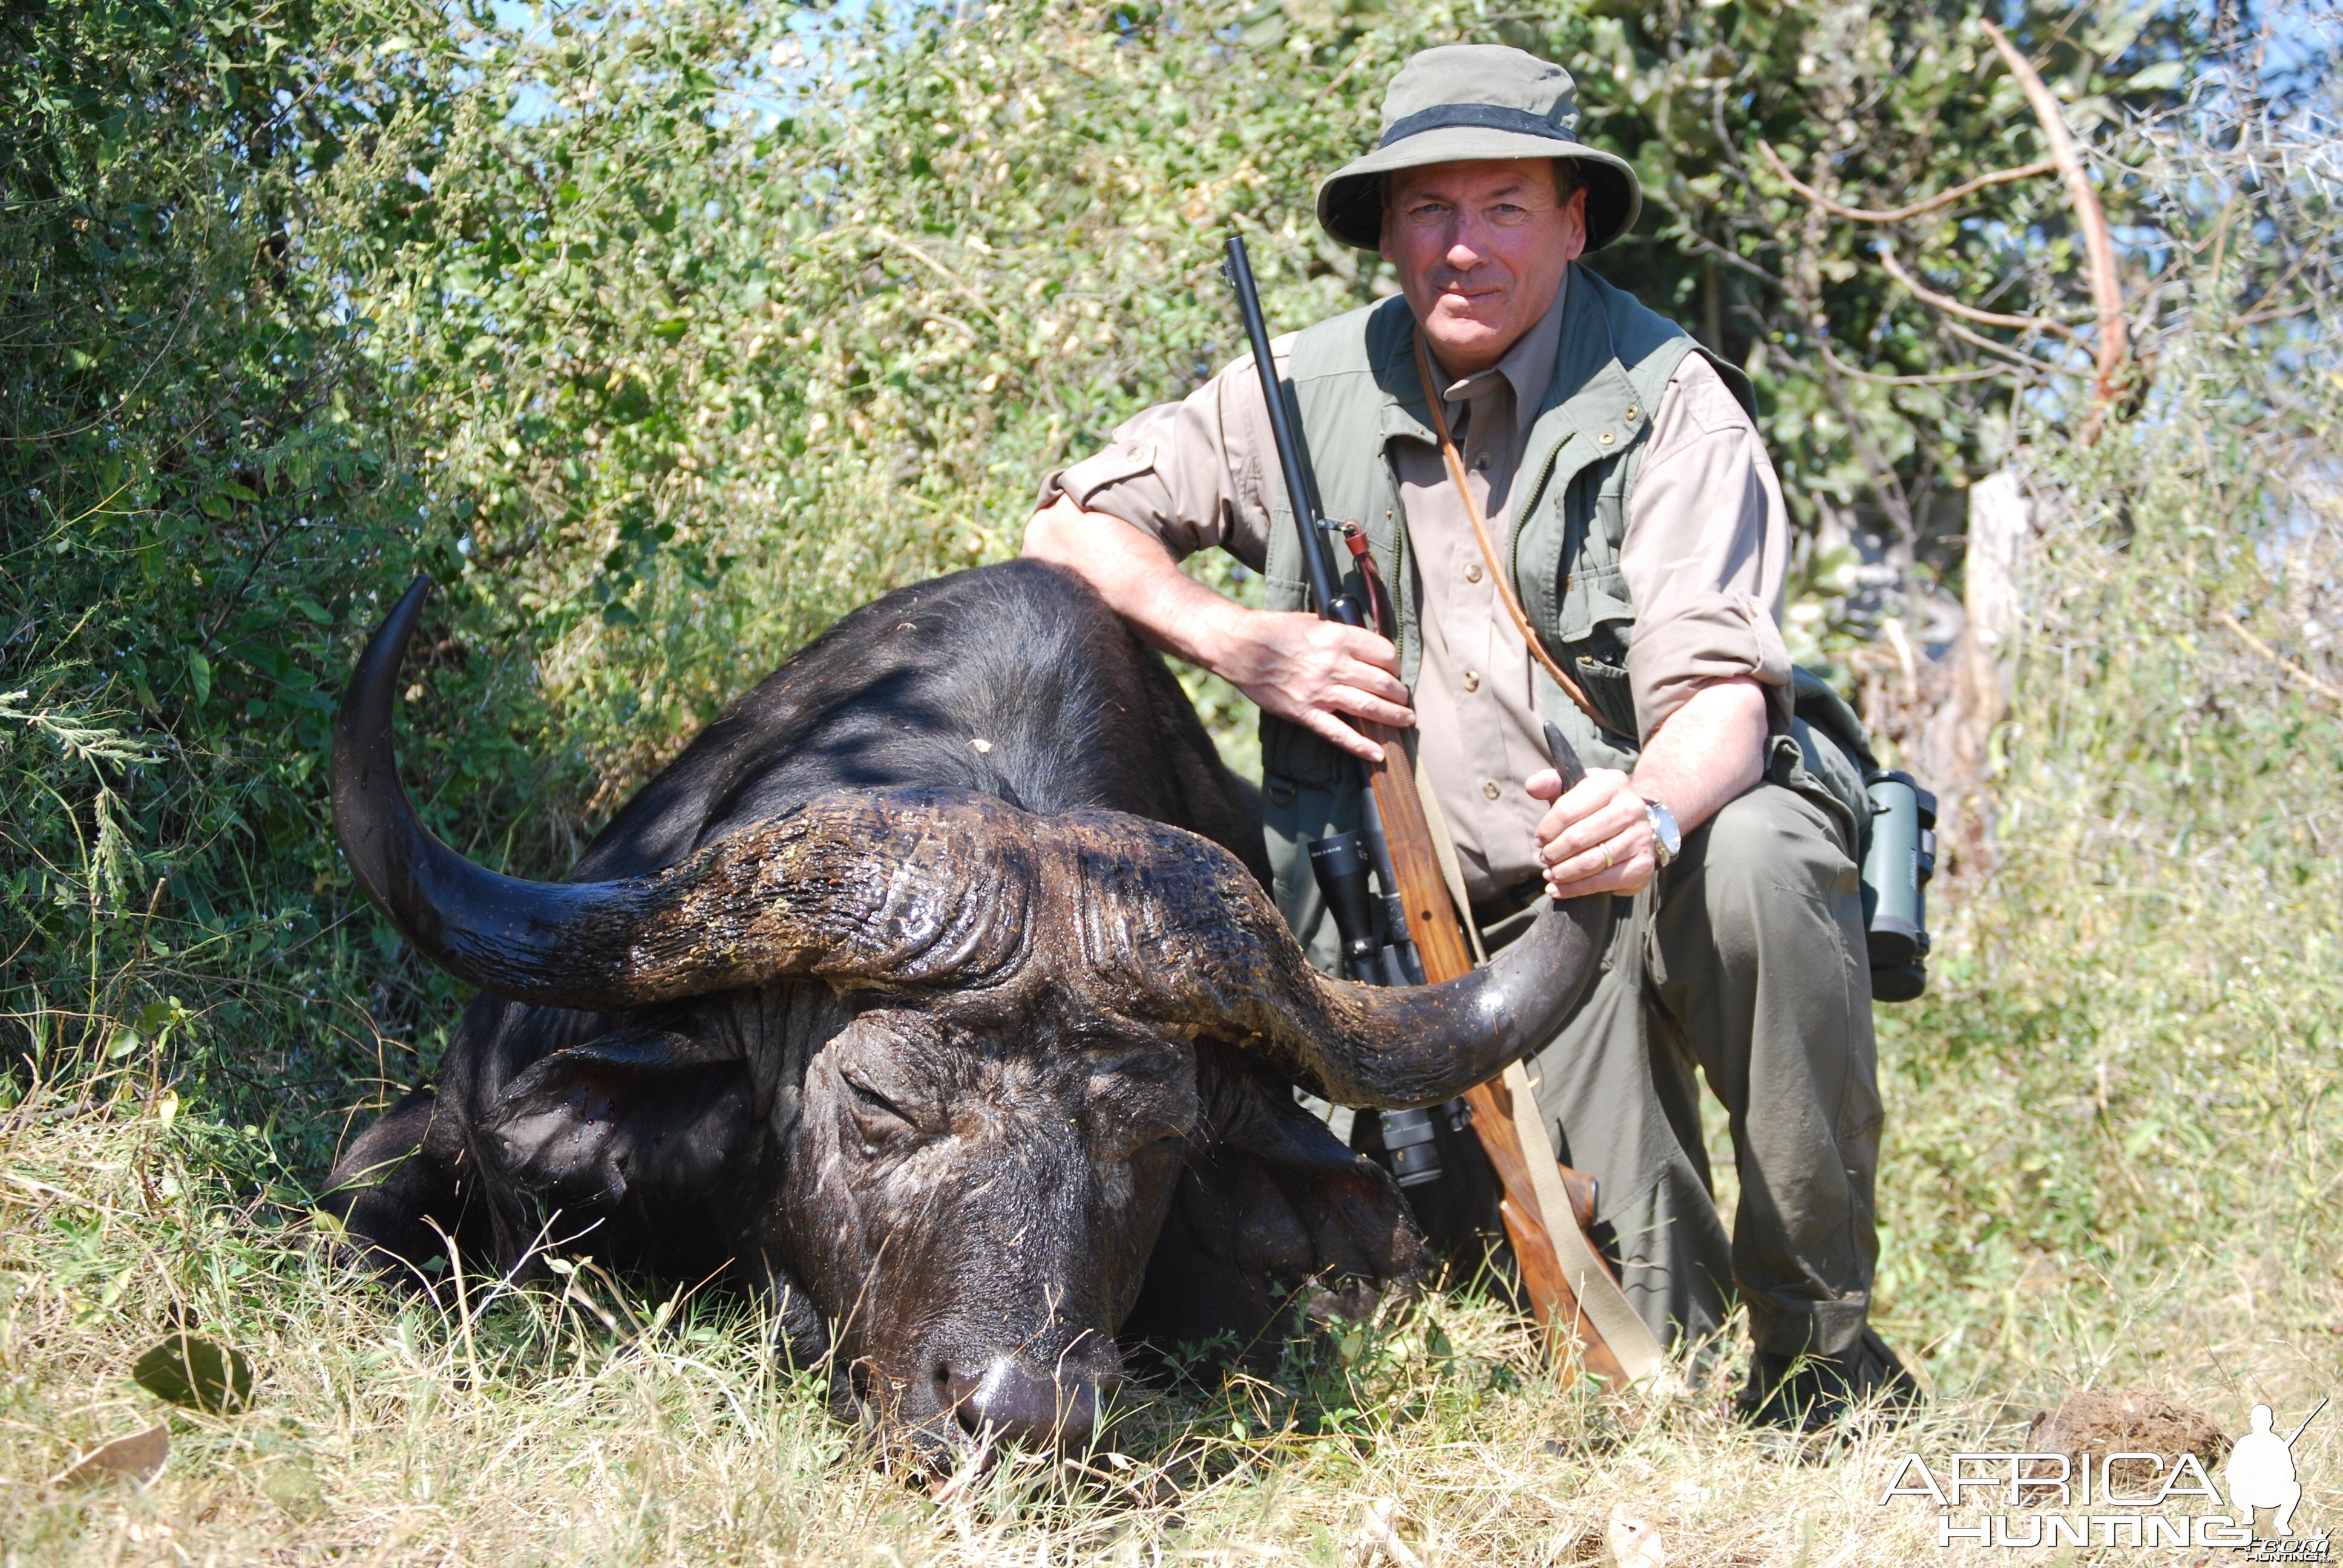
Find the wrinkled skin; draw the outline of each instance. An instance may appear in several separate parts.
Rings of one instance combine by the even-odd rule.
[[[468,1011],[438,1073],[351,1143],[328,1182],[356,1242],[394,1270],[427,1261],[449,1234],[476,1267],[522,1271],[548,1242],[690,1283],[720,1272],[772,1292],[795,1353],[830,1360],[840,1401],[940,1458],[980,1429],[1080,1445],[1130,1346],[1232,1334],[1247,1345],[1279,1332],[1302,1310],[1366,1310],[1429,1261],[1390,1180],[1293,1104],[1292,1081],[1224,1040],[1145,1009],[1127,1017],[1085,993],[1093,959],[1037,931],[1029,952],[966,985],[787,978],[639,1007],[590,1011],[480,996]],[[1041,817],[1105,809],[1174,825],[1221,846],[1265,884],[1257,819],[1167,670],[1073,578],[1033,563],[1013,563],[901,590],[849,617],[723,715],[621,810],[572,871],[573,884],[656,874],[837,790],[954,789]]]

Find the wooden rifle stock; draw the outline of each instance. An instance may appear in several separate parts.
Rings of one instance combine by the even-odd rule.
[[[1619,1389],[1630,1381],[1618,1357],[1581,1307],[1558,1255],[1548,1223],[1592,1224],[1592,1201],[1585,1216],[1544,1214],[1515,1118],[1517,1111],[1501,1077],[1466,1091],[1474,1131],[1503,1188],[1501,1211],[1526,1295],[1553,1350],[1559,1352],[1566,1337],[1576,1342],[1584,1369]],[[1364,768],[1374,809],[1368,813],[1367,834],[1385,894],[1398,898],[1427,984],[1467,975],[1474,963],[1446,885],[1403,740],[1398,732],[1363,721],[1358,728],[1383,749],[1382,759]],[[1341,593],[1321,518],[1322,508],[1280,383],[1243,242],[1234,236],[1228,241],[1226,275],[1234,287],[1260,376],[1285,487],[1298,529],[1312,598],[1321,616],[1353,625],[1364,624],[1359,607]],[[1585,1177],[1564,1168],[1561,1173],[1575,1206],[1577,1191],[1592,1189]],[[1534,1104],[1517,1114],[1538,1115]]]
[[[1630,1381],[1617,1357],[1583,1311],[1567,1279],[1539,1204],[1514,1116],[1540,1114],[1534,1105],[1516,1108],[1501,1078],[1470,1089],[1464,1097],[1473,1111],[1472,1126],[1504,1191],[1500,1209],[1525,1293],[1551,1346],[1558,1352],[1567,1337],[1576,1339],[1583,1368],[1616,1390]],[[1441,871],[1411,764],[1397,732],[1369,724],[1361,728],[1384,749],[1383,759],[1370,768],[1369,782],[1381,810],[1392,863],[1427,983],[1436,983],[1466,975],[1474,966]],[[1581,1173],[1564,1168],[1564,1182],[1575,1192],[1590,1185]],[[1584,1222],[1576,1215],[1550,1217],[1554,1222],[1591,1223],[1591,1203]]]

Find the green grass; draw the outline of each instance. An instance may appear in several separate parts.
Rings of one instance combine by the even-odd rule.
[[[2143,407],[2085,449],[2038,390],[1971,430],[1930,388],[1896,387],[1891,429],[2015,454],[2042,504],[2007,721],[1995,738],[1993,868],[1940,895],[1935,986],[1917,1006],[1883,1010],[1882,1328],[1936,1386],[1916,1426],[1809,1449],[1765,1441],[1725,1416],[1740,1345],[1668,1389],[1606,1401],[1557,1384],[1518,1322],[1464,1291],[1357,1334],[1296,1344],[1274,1376],[1137,1390],[1081,1470],[1022,1462],[937,1498],[876,1463],[742,1302],[573,1272],[557,1292],[399,1296],[333,1271],[306,1229],[307,1198],[347,1130],[432,1069],[461,1000],[357,900],[331,841],[318,779],[334,693],[386,598],[419,568],[440,582],[406,711],[405,759],[425,817],[470,855],[546,876],[719,706],[847,608],[904,580],[1011,553],[1035,477],[1228,347],[1212,238],[1246,214],[1305,206],[1309,174],[1349,156],[1373,79],[1287,48],[1000,7],[932,35],[834,15],[837,60],[788,133],[704,113],[724,89],[703,72],[783,18],[691,4],[661,34],[596,27],[468,54],[430,6],[51,7],[63,96],[134,111],[51,126],[52,191],[0,221],[10,376],[0,457],[0,1568],[236,1563],[1299,1563],[1550,1564],[1596,1561],[1614,1507],[1647,1516],[1678,1563],[1825,1565],[1938,1561],[1923,1512],[1875,1505],[1896,1456],[2006,1445],[2034,1412],[2082,1387],[2155,1385],[2239,1432],[2256,1400],[2292,1420],[2343,1382],[2343,531],[2330,470],[2343,425],[2330,183],[2279,166],[2289,127],[2179,120],[2101,131],[2104,167],[2171,236],[2137,287],[2153,379]],[[238,1348],[259,1373],[249,1409],[211,1415],[163,1405],[131,1369],[174,1326]],[[1859,486],[1784,344],[1767,427],[1795,494]],[[1327,315],[1373,285],[1296,227],[1253,236],[1280,322]],[[161,1422],[173,1449],[152,1486],[56,1484],[80,1455]],[[2314,1530],[2343,1507],[2343,1414],[2330,1410],[2297,1451]],[[1240,768],[1256,758],[1242,700],[1200,676],[1188,684]],[[309,158],[266,156],[279,90],[307,105]],[[1454,25],[1439,6],[1363,35],[1362,60]],[[493,107],[543,76],[579,112],[535,120]],[[266,266],[281,215],[300,220],[287,267]],[[209,38],[244,62],[235,83],[201,63]],[[941,158],[904,176],[906,126]],[[1852,625],[1817,600],[1801,625]]]
[[[2046,530],[2000,774],[1999,869],[1943,909],[1937,980],[1923,1004],[1880,1014],[1886,1103],[1880,1323],[1933,1379],[1936,1402],[1916,1425],[1801,1451],[1746,1432],[1725,1414],[1738,1345],[1672,1391],[1604,1401],[1541,1367],[1521,1324],[1470,1292],[1446,1292],[1364,1334],[1296,1344],[1275,1376],[1137,1391],[1083,1467],[1016,1463],[942,1500],[884,1470],[823,1407],[818,1375],[778,1362],[750,1305],[576,1272],[558,1292],[407,1298],[334,1271],[304,1231],[303,1191],[332,1126],[225,1124],[171,1089],[172,1067],[211,1046],[191,1018],[106,1069],[16,1087],[0,1145],[0,1563],[951,1563],[1371,1561],[1371,1515],[1422,1563],[1554,1563],[1596,1560],[1614,1506],[1648,1517],[1679,1563],[1899,1563],[1936,1550],[1926,1510],[1875,1502],[1898,1455],[2010,1446],[2028,1416],[2078,1388],[2151,1385],[2208,1412],[2234,1435],[2257,1400],[2292,1420],[2343,1384],[2343,901],[2334,865],[2343,727],[2298,688],[2205,635],[2207,606],[2244,602],[2267,558],[2236,551],[2224,578],[2162,568],[2187,541],[2147,536],[2141,507],[2119,537],[2078,508]],[[226,1417],[168,1409],[129,1380],[136,1358],[176,1322],[242,1348],[260,1371],[253,1407]],[[2239,482],[2147,438],[2042,477],[2073,498],[2114,465],[2135,499]],[[149,1489],[61,1490],[51,1483],[89,1447],[164,1420],[174,1429],[170,1465]],[[2343,1508],[2343,1421],[2321,1420],[2297,1451],[2312,1529]],[[2312,585],[2295,618],[2332,614],[2334,534],[2313,531],[2290,579]]]
[[[2147,1380],[2214,1412],[2234,1432],[2255,1397],[2293,1412],[2336,1382],[2337,1282],[2225,1271],[2117,1302],[2069,1284],[2009,1280],[2031,1320],[1986,1382],[1965,1382],[1960,1354],[1936,1356],[1940,1402],[1912,1428],[1868,1432],[1823,1455],[1764,1442],[1727,1418],[1722,1382],[1611,1401],[1556,1386],[1519,1323],[1482,1300],[1445,1295],[1370,1332],[1299,1345],[1274,1376],[1138,1393],[1081,1468],[1021,1462],[940,1500],[880,1468],[822,1406],[819,1378],[779,1362],[751,1306],[656,1294],[580,1271],[557,1292],[495,1292],[460,1311],[340,1276],[250,1178],[262,1157],[246,1135],[174,1118],[126,1081],[111,1099],[34,1094],[0,1121],[0,1560],[11,1564],[316,1562],[568,1563],[1347,1562],[1372,1507],[1395,1508],[1399,1538],[1424,1562],[1541,1563],[1592,1560],[1612,1508],[1624,1504],[1657,1524],[1676,1563],[1893,1563],[1927,1546],[1931,1520],[1914,1505],[1875,1506],[1897,1455],[1990,1446],[2067,1387]],[[128,1381],[130,1362],[175,1320],[243,1348],[260,1371],[252,1408],[224,1418],[167,1408]],[[160,1421],[173,1429],[170,1464],[149,1489],[45,1485],[88,1447]],[[2343,1445],[2331,1423],[2298,1451],[2314,1523],[2343,1499]]]

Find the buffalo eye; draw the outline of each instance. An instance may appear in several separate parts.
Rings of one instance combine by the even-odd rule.
[[[915,1134],[920,1127],[917,1116],[850,1072],[840,1071],[839,1077],[846,1089],[849,1110],[867,1148]]]

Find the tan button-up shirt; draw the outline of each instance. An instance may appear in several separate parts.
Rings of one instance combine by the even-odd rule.
[[[1749,675],[1772,688],[1777,717],[1786,717],[1790,665],[1777,624],[1790,540],[1777,480],[1753,422],[1713,368],[1697,355],[1686,357],[1656,408],[1631,502],[1621,566],[1637,616],[1626,663],[1644,739],[1704,683]],[[1418,576],[1423,651],[1414,694],[1420,750],[1476,902],[1538,875],[1534,830],[1545,808],[1524,793],[1521,782],[1545,764],[1532,658],[1500,600],[1436,445],[1404,439],[1393,446],[1404,519]],[[1272,522],[1268,498],[1282,483],[1258,377],[1248,355],[1182,401],[1147,409],[1121,427],[1100,453],[1052,475],[1041,490],[1045,506],[1060,492],[1151,533],[1179,557],[1215,545],[1261,570]],[[1448,386],[1443,402],[1475,498],[1502,551],[1519,461],[1556,362],[1564,305],[1562,298],[1493,367]],[[1272,345],[1282,364],[1291,339]]]

